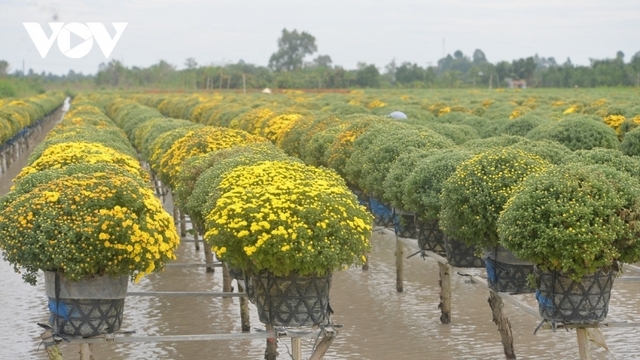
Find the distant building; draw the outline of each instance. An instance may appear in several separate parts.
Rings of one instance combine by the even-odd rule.
[[[528,86],[527,85],[525,80],[514,80],[510,78],[506,78],[505,81],[506,81],[509,88],[519,88],[524,89]]]

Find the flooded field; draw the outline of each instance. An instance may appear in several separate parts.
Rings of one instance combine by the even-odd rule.
[[[334,274],[330,305],[335,311],[334,322],[344,326],[327,354],[326,359],[359,359],[382,360],[423,359],[503,359],[504,355],[496,325],[492,323],[490,309],[487,302],[488,290],[480,285],[471,283],[465,277],[454,275],[452,280],[453,298],[452,325],[440,325],[438,273],[436,261],[415,256],[405,261],[405,281],[403,294],[395,291],[395,238],[375,232],[372,238],[373,249],[369,271],[353,268]],[[121,330],[135,331],[137,336],[240,333],[239,298],[181,297],[131,297],[126,300],[125,320]],[[0,317],[5,323],[0,328],[0,359],[48,359],[39,339],[41,329],[35,323],[48,321],[47,303],[42,279],[36,288],[25,284],[8,263],[0,260],[0,286],[2,293]],[[262,359],[265,346],[265,340],[117,344],[94,344],[95,360],[113,359]],[[510,304],[506,304],[506,311],[513,328],[516,353],[519,359],[576,359],[578,354],[575,332],[541,330],[535,337],[532,332],[539,323],[536,319]],[[168,268],[164,272],[146,277],[138,284],[130,285],[130,291],[222,291],[222,275],[219,269],[214,273],[206,273],[204,268]],[[593,359],[640,359],[640,328],[603,329],[610,352],[600,348],[593,350]],[[640,289],[638,282],[617,281],[614,286],[608,321],[640,321]],[[177,253],[179,262],[198,263],[203,261],[203,251],[196,251],[193,243],[183,243]],[[3,194],[10,188],[12,179],[26,160],[26,155],[0,179],[0,190]],[[78,359],[78,345],[61,344],[65,359]],[[280,359],[288,359],[289,339],[283,339],[279,345]],[[315,339],[303,339],[303,357],[309,357]],[[250,304],[252,328],[262,328],[254,306]],[[533,307],[537,307],[533,294],[517,296]],[[412,250],[407,248],[404,254],[410,254]],[[485,270],[476,270],[481,276]]]
[[[335,311],[334,322],[344,325],[327,355],[326,359],[367,359],[376,360],[419,359],[504,359],[497,327],[492,323],[490,309],[487,303],[488,290],[460,276],[453,276],[453,304],[452,325],[441,325],[439,320],[438,297],[438,267],[436,262],[413,257],[405,262],[405,292],[395,292],[394,238],[388,235],[374,234],[370,271],[354,268],[334,274],[331,303]],[[123,330],[135,330],[138,336],[153,335],[202,334],[240,332],[239,300],[203,297],[131,297],[127,299]],[[0,262],[0,284],[4,293],[0,315],[6,321],[0,332],[3,344],[0,353],[4,359],[48,359],[37,338],[42,330],[35,323],[47,321],[46,299],[42,281],[35,287],[25,284],[6,262]],[[124,344],[94,344],[95,359],[261,359],[264,351],[264,340]],[[506,303],[506,310],[513,327],[516,353],[520,359],[577,359],[577,344],[574,332],[542,330],[534,337],[533,330],[538,324],[537,319]],[[131,291],[222,291],[222,275],[219,269],[213,274],[207,274],[203,268],[170,268],[161,273],[146,277],[138,284],[129,286]],[[595,359],[640,359],[640,330],[636,328],[603,329],[611,354],[602,349],[592,351]],[[640,317],[638,283],[619,281],[615,284],[608,321],[638,321]],[[202,262],[202,252],[195,251],[193,243],[182,243],[178,253],[179,262]],[[60,345],[65,358],[77,358],[78,345]],[[309,356],[315,339],[303,339],[303,356]],[[289,359],[285,345],[291,346],[286,338],[279,345],[280,358]],[[252,327],[261,327],[254,306],[250,305]],[[533,295],[518,295],[532,306],[536,306]]]

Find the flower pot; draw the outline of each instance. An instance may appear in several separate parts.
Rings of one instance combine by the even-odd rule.
[[[374,198],[375,197],[370,197],[370,207],[371,211],[374,216],[374,224],[377,226],[389,227],[393,226],[393,213],[392,208]]]
[[[424,220],[416,216],[416,225],[418,233],[418,244],[421,250],[431,251],[441,255],[445,255],[444,240],[444,233],[439,229],[438,220]]]
[[[596,323],[605,319],[608,312],[608,306],[611,294],[611,289],[617,272],[613,267],[608,269],[600,269],[596,273],[582,277],[581,281],[577,282],[561,272],[545,272],[535,267],[534,272],[538,288],[535,296],[538,301],[540,314],[543,318],[552,322],[573,323]]]
[[[527,278],[533,271],[533,263],[518,259],[509,251],[500,245],[492,249],[485,249],[484,260],[487,273],[489,287],[495,291],[513,293],[533,293],[536,289],[529,286]]]
[[[393,222],[395,234],[400,237],[413,239],[417,238],[417,230],[415,220],[415,214],[408,212],[395,208],[393,208]]]
[[[360,205],[365,206],[369,211],[370,209],[369,196],[363,191],[355,186],[349,186],[349,188],[356,196]]]
[[[276,276],[268,272],[262,272],[258,274],[252,274],[249,279],[252,287],[260,321],[264,324],[268,324],[276,326],[311,326],[323,323],[327,320],[329,309],[329,292],[331,284],[331,275],[317,276],[299,276],[295,275],[283,276]]]
[[[455,267],[468,268],[480,268],[485,267],[483,259],[480,258],[475,255],[476,251],[476,247],[469,247],[464,242],[448,237],[445,233],[444,238],[444,244],[447,260],[449,264]]]
[[[122,322],[124,305],[129,280],[128,276],[113,277],[109,276],[99,276],[72,282],[67,280],[60,274],[56,280],[56,273],[46,271],[45,276],[45,292],[49,299],[50,324],[58,333],[71,336],[90,337],[114,332],[119,330]]]

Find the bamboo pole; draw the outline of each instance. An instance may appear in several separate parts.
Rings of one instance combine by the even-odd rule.
[[[174,222],[177,226],[179,220],[178,211],[177,207],[173,206],[173,210],[172,213],[174,221]]]
[[[83,343],[81,344],[80,345],[80,352],[79,350],[80,356],[80,360],[94,360],[94,358],[92,352],[92,345],[88,343]]]
[[[203,242],[204,251],[205,257],[205,263],[208,264],[213,264],[213,254],[210,246],[207,242]],[[209,266],[205,269],[207,273],[214,273],[215,269],[213,266]]]
[[[177,297],[188,297],[199,296],[222,297],[226,298],[231,297],[244,297],[248,296],[245,293],[223,292],[199,291],[201,292],[193,291],[194,292],[178,291],[174,292],[168,291],[148,291],[146,292],[127,292],[127,296],[154,296]]]
[[[301,338],[296,337],[292,337],[291,339],[292,353],[292,359],[295,360],[302,360],[302,355]]]
[[[580,328],[576,328],[576,332],[577,336],[579,350],[580,360],[591,360],[587,329],[583,327],[578,327]]]
[[[396,240],[396,249],[395,253],[396,259],[396,288],[397,292],[403,292],[403,246],[402,241]]]
[[[276,360],[278,355],[277,348],[277,339],[275,336],[272,338],[267,338],[265,354],[264,360]],[[273,333],[274,331],[273,326],[271,325],[266,325],[267,334],[268,333]]]
[[[51,329],[46,329],[40,336],[43,343],[48,356],[49,360],[64,360],[60,351],[54,339],[53,332]]]
[[[247,332],[251,330],[250,327],[250,315],[248,305],[248,297],[240,297],[240,308],[241,324],[241,328],[243,332]],[[239,293],[243,293],[246,291],[243,287],[240,282],[237,282],[238,290]]]
[[[228,293],[232,292],[232,288],[231,283],[232,283],[232,279],[230,275],[228,265],[225,263],[223,263],[223,268],[222,266],[223,274],[223,292]]]
[[[516,359],[516,357],[513,342],[513,336],[510,322],[503,312],[503,302],[501,297],[492,291],[490,292],[488,301],[492,310],[493,321],[497,326],[500,333],[506,359]]]
[[[451,269],[449,265],[438,262],[439,268],[439,284],[441,288],[440,295],[440,302],[439,307],[441,311],[440,319],[442,324],[451,324],[451,302],[452,298],[451,291],[451,277],[450,275]]]
[[[186,237],[187,233],[186,228],[186,218],[185,213],[181,210],[179,210],[180,228],[180,235],[182,238]],[[195,246],[198,247],[198,245]]]
[[[194,223],[192,221],[192,228],[193,236],[195,244],[195,250],[198,251],[200,250],[200,244],[199,246],[200,241],[199,236],[199,232]]]
[[[334,340],[338,332],[331,330],[325,330],[323,338],[317,345],[315,350],[309,360],[323,360],[326,353],[328,349]]]

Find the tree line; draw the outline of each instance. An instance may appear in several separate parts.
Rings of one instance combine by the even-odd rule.
[[[199,65],[194,58],[186,59],[183,69],[178,70],[176,66],[163,60],[146,68],[134,66],[128,67],[116,60],[101,64],[96,75],[83,75],[71,71],[66,75],[37,74],[32,71],[23,75],[19,70],[9,75],[7,62],[0,61],[0,78],[9,76],[36,79],[41,83],[81,83],[93,82],[99,87],[141,87],[203,89],[259,89],[266,88],[315,89],[372,88],[461,88],[484,87],[494,88],[507,86],[515,80],[525,80],[527,87],[565,87],[640,86],[640,51],[636,53],[626,62],[624,53],[618,51],[612,59],[591,59],[588,66],[574,65],[569,58],[561,65],[552,57],[547,58],[536,55],[511,61],[490,62],[483,51],[477,48],[470,57],[459,50],[440,59],[435,66],[422,66],[416,63],[391,61],[382,69],[364,62],[359,63],[356,69],[346,69],[339,65],[334,65],[329,55],[317,54],[316,38],[309,33],[284,29],[278,41],[278,49],[270,56],[268,66],[261,66],[247,63],[241,60],[236,63],[217,65]]]

